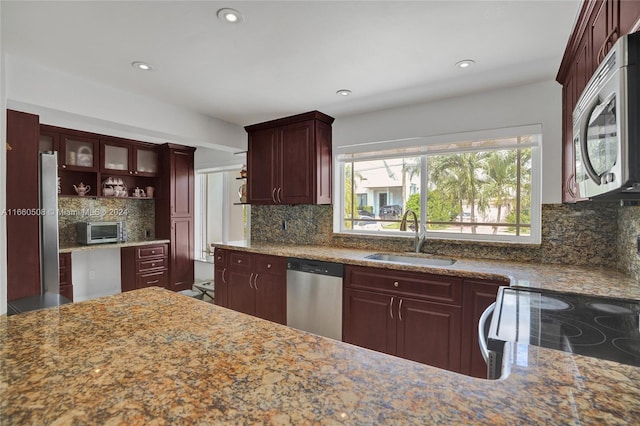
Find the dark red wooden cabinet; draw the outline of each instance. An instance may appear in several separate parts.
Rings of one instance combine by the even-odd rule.
[[[479,348],[478,331],[478,325],[480,317],[484,311],[491,303],[495,302],[499,286],[509,284],[505,282],[481,280],[471,280],[465,279],[463,286],[463,315],[462,320],[464,325],[462,329],[461,368],[462,373],[468,375],[481,378],[487,378],[487,366],[483,358]]]
[[[39,204],[38,190],[39,186],[38,156],[39,148],[39,116],[11,110],[7,110],[6,142],[10,148],[6,153],[6,197],[7,257],[7,300],[11,301],[25,297],[41,294],[39,218],[37,211]]]
[[[556,80],[563,85],[562,101],[563,151],[563,163],[562,198],[564,202],[574,202],[583,200],[577,188],[575,174],[575,147],[573,141],[573,110],[579,98],[595,70],[616,42],[621,36],[638,30],[640,19],[640,1],[634,0],[585,0],[583,4],[571,35],[567,44],[560,68]]]
[[[215,304],[251,315],[282,324],[286,324],[286,258],[277,256],[257,254],[233,250],[227,250],[216,248],[214,254],[216,293]]]
[[[73,289],[72,274],[71,253],[60,253],[59,256],[59,293],[66,298],[71,301],[73,301]]]
[[[227,263],[227,251],[220,248],[215,248],[214,253],[214,272],[215,294],[214,304],[225,307],[228,307],[228,287],[226,279],[228,266]]]
[[[248,203],[253,204],[331,204],[332,154],[331,125],[334,119],[317,111],[311,112],[268,122],[245,127],[249,137],[247,158],[248,170]]]
[[[343,333],[343,341],[453,371],[460,371],[462,313],[462,280],[458,278],[411,272],[398,271],[379,268],[369,268],[347,265],[345,269],[345,285]]]
[[[125,247],[121,248],[121,289],[123,292],[152,286],[167,287],[168,279],[168,254],[169,250],[167,244],[151,244],[141,246]]]
[[[168,289],[176,291],[191,289],[194,281],[194,267],[193,263],[194,241],[194,185],[195,181],[194,170],[194,148],[171,144],[165,144],[160,147],[160,167],[163,172],[160,181],[159,187],[155,192],[156,198],[155,213],[157,238],[170,239],[169,258],[169,278]]]

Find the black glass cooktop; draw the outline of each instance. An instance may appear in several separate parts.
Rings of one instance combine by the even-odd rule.
[[[530,344],[577,354],[615,361],[621,363],[640,366],[640,301],[548,292],[503,287],[499,293],[489,335],[491,339]]]

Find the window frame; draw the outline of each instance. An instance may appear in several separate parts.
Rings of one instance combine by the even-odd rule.
[[[536,124],[504,128],[417,138],[409,138],[393,141],[383,141],[363,144],[343,146],[335,149],[334,164],[334,192],[337,198],[334,204],[334,233],[380,237],[398,237],[413,238],[413,234],[401,231],[374,231],[363,229],[345,229],[345,222],[351,219],[345,218],[345,164],[373,159],[386,159],[402,157],[421,157],[420,193],[422,199],[426,199],[427,185],[427,156],[453,154],[460,154],[473,151],[489,152],[507,149],[503,147],[482,147],[445,151],[433,150],[429,151],[429,146],[468,141],[478,141],[519,137],[527,135],[535,136],[534,141],[521,147],[531,147],[531,187],[530,232],[529,236],[519,235],[500,235],[445,232],[427,229],[427,238],[434,240],[463,241],[539,245],[541,241],[541,227],[542,155],[542,125]],[[421,230],[426,224],[426,209],[421,209],[419,220]],[[513,145],[508,149],[516,149]],[[352,157],[348,161],[345,157]]]

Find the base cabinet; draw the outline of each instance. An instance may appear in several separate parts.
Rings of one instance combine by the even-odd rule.
[[[461,307],[462,297],[461,291],[462,281],[458,278],[391,270],[379,268],[369,268],[346,265],[345,270],[345,293],[343,331],[344,341],[349,343],[453,371],[460,371],[460,356],[462,313]]]
[[[214,303],[234,310],[282,324],[286,324],[286,258],[238,251],[220,249],[216,248],[214,256],[215,269],[214,274],[216,289],[216,298]]]
[[[478,332],[477,328],[480,317],[486,308],[496,300],[498,290],[501,285],[508,285],[504,282],[480,280],[465,280],[463,287],[463,325],[461,360],[461,373],[472,376],[482,378],[487,378],[487,366],[479,349]]]
[[[60,253],[59,256],[59,291],[60,295],[66,298],[71,301],[73,301],[72,269],[71,262],[71,253]]]
[[[168,244],[155,244],[151,245],[128,247],[121,248],[121,291],[123,292],[153,286],[157,286],[167,288],[169,275],[168,264]]]

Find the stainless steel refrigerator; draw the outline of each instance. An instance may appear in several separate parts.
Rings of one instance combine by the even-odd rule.
[[[8,315],[71,303],[68,299],[60,295],[59,266],[58,214],[58,193],[57,152],[51,153],[40,153],[39,166],[39,193],[40,203],[39,207],[40,227],[40,252],[41,274],[41,294],[10,301],[7,306]]]

